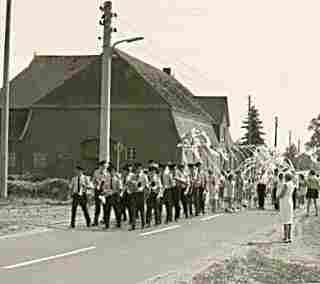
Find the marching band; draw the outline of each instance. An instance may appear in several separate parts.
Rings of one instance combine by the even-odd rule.
[[[126,222],[128,212],[129,218],[130,230],[136,230],[136,219],[140,217],[141,223],[141,228],[150,227],[152,222],[156,227],[163,222],[163,209],[165,209],[164,223],[177,222],[181,216],[181,204],[185,219],[205,213],[205,201],[207,194],[212,205],[212,213],[224,208],[220,205],[227,201],[231,203],[231,195],[228,200],[228,185],[232,186],[231,181],[227,179],[221,174],[219,175],[211,169],[204,169],[201,163],[184,165],[180,164],[176,165],[170,162],[164,166],[150,160],[146,169],[140,162],[134,165],[128,163],[119,174],[112,164],[102,160],[93,174],[92,179],[88,178],[84,175],[84,168],[76,167],[76,176],[72,178],[70,186],[73,193],[71,227],[75,227],[75,214],[78,204],[82,208],[88,226],[98,226],[101,210],[104,218],[100,222],[108,229],[110,225],[111,209],[115,214],[117,228],[121,227],[122,222]],[[89,192],[93,193],[95,207],[94,218],[92,225],[88,212],[87,205]]]

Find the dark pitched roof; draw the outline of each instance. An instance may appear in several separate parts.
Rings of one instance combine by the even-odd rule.
[[[226,114],[227,124],[229,127],[230,125],[230,121],[228,105],[227,97],[225,96],[197,96],[196,98],[200,103],[202,106],[213,118],[216,121],[220,124],[222,123],[224,114]]]
[[[28,67],[27,67],[10,82],[10,105],[19,108],[27,108],[40,99],[48,94],[53,90],[64,83],[67,80],[91,63],[97,56],[36,56],[33,59]],[[3,89],[0,92],[0,101],[2,104]]]
[[[35,56],[29,66],[16,76],[10,83],[10,106],[16,108],[27,108],[47,95],[56,88],[60,86],[74,75],[84,69],[101,55],[90,55],[88,56]],[[145,79],[158,93],[168,104],[174,111],[179,111],[200,117],[207,122],[213,122],[213,117],[206,112],[191,92],[173,77],[158,69],[122,51],[116,49],[114,53],[135,69],[137,73]],[[3,94],[3,90],[0,90],[0,96]],[[3,100],[0,98],[0,103]]]
[[[115,53],[124,60],[136,70],[158,93],[174,110],[185,112],[192,114],[197,115],[201,117],[208,122],[212,122],[213,118],[207,113],[197,101],[194,95],[185,87],[172,76],[136,58],[131,56],[124,52],[117,49]]]

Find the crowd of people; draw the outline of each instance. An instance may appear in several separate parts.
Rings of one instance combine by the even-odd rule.
[[[190,218],[194,216],[204,215],[209,205],[209,210],[213,213],[223,210],[232,213],[245,208],[255,208],[264,209],[266,196],[270,197],[275,210],[280,210],[280,215],[285,228],[285,240],[291,242],[290,226],[293,218],[293,210],[304,205],[307,198],[307,211],[309,215],[312,199],[318,216],[317,202],[319,189],[319,179],[313,170],[306,178],[303,174],[298,175],[291,171],[280,172],[277,168],[270,176],[263,171],[252,178],[245,178],[240,171],[220,171],[204,167],[200,162],[193,164],[174,164],[170,162],[164,165],[151,160],[145,168],[141,163],[127,164],[119,173],[112,164],[105,161],[100,162],[92,177],[85,176],[84,169],[79,166],[76,169],[76,174],[71,180],[70,184],[73,200],[72,204],[71,227],[75,227],[76,210],[79,204],[82,209],[88,226],[97,226],[101,223],[99,219],[102,211],[103,218],[102,222],[107,230],[110,226],[111,209],[114,211],[117,227],[120,228],[123,222],[129,221],[130,230],[135,230],[137,217],[141,219],[141,228],[150,227],[153,222],[156,226],[161,224],[165,215],[164,222],[167,224],[173,221],[177,222],[181,217]],[[94,198],[95,210],[92,223],[87,207],[88,197],[91,191]]]

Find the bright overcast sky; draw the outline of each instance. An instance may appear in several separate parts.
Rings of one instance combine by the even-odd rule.
[[[320,79],[320,19],[319,14],[320,0],[201,0],[197,1],[173,0],[152,1],[148,0],[131,1],[127,0],[113,1],[114,10],[119,16],[113,23],[118,30],[113,39],[143,35],[147,40],[129,45],[122,45],[122,49],[160,68],[168,66],[173,68],[174,75],[197,95],[222,95],[228,93],[231,121],[231,131],[234,141],[242,134],[240,129],[247,107],[247,97],[249,93],[253,94],[253,100],[260,111],[268,144],[273,144],[274,128],[274,116],[279,115],[279,144],[283,147],[288,144],[288,133],[291,128],[295,142],[300,136],[305,143],[309,134],[306,130],[309,121],[320,112]],[[29,64],[35,51],[39,54],[94,54],[101,51],[101,43],[97,38],[101,33],[101,28],[98,24],[100,13],[98,8],[102,1],[57,0],[25,1],[13,0],[11,71],[11,78]],[[1,15],[0,22],[1,50],[1,80],[2,72],[4,32],[5,1],[0,1]]]

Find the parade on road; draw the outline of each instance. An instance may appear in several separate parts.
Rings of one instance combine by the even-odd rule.
[[[240,171],[222,171],[219,175],[212,169],[206,168],[199,162],[192,164],[174,164],[170,162],[164,165],[151,160],[146,167],[140,163],[125,165],[119,173],[112,164],[105,161],[100,162],[92,177],[86,176],[84,167],[77,166],[75,175],[71,180],[70,186],[73,198],[71,220],[71,228],[75,227],[76,212],[78,205],[82,208],[87,226],[99,226],[102,222],[106,230],[110,228],[111,209],[115,211],[116,225],[119,229],[124,222],[128,222],[131,230],[135,230],[138,217],[140,219],[141,229],[147,228],[152,225],[159,226],[164,219],[165,224],[172,222],[178,222],[181,217],[190,218],[208,213],[206,210],[215,213],[222,210],[229,213],[233,213],[246,208],[256,208],[264,210],[266,197],[270,197],[274,210],[279,211],[281,222],[284,226],[284,241],[288,243],[292,242],[291,233],[291,226],[293,222],[294,209],[306,206],[307,215],[310,215],[310,207],[313,202],[315,213],[318,217],[317,203],[319,188],[319,177],[312,169],[306,176],[291,169],[280,170],[276,168],[271,175],[263,171],[250,178],[244,177]],[[89,216],[87,204],[90,196],[94,197],[95,209],[94,216]]]

